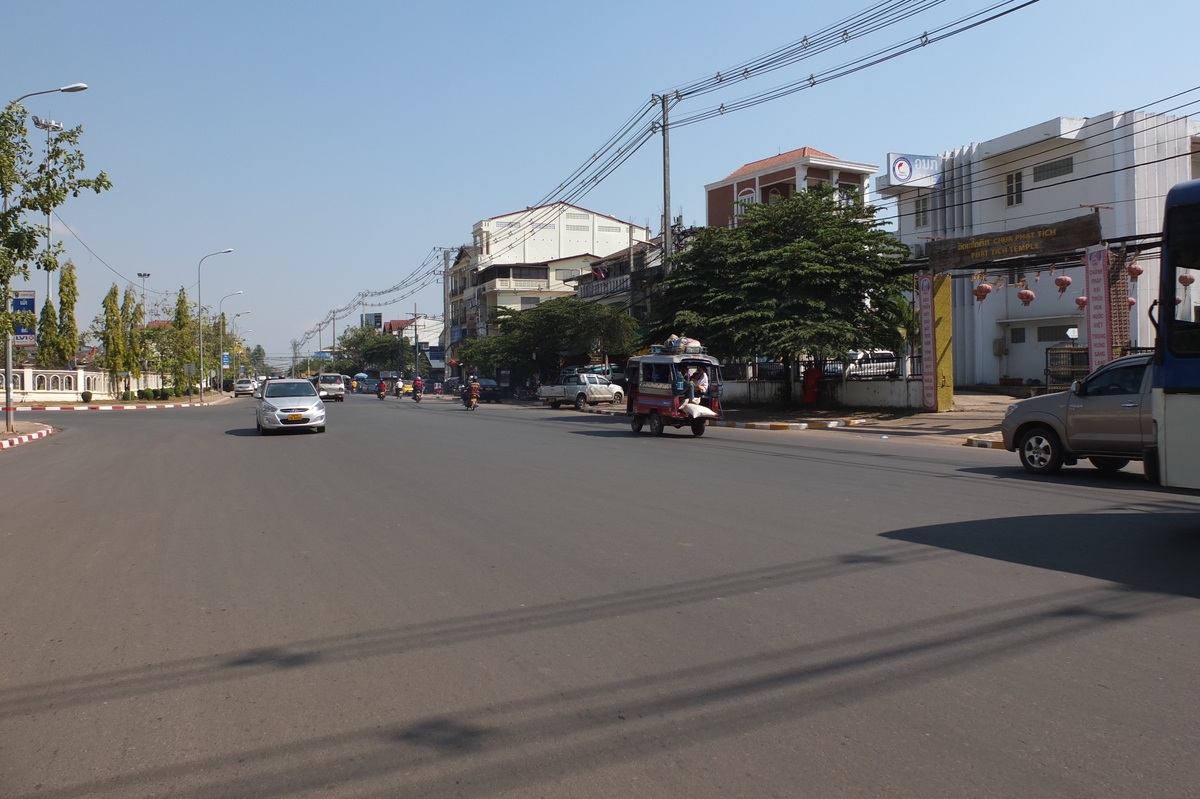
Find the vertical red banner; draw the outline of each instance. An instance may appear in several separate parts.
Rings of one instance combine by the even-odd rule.
[[[1109,300],[1109,254],[1107,248],[1104,244],[1086,248],[1086,289],[1088,301],[1086,315],[1089,364],[1090,369],[1094,370],[1112,360],[1112,351]]]
[[[937,374],[937,361],[935,331],[933,275],[921,275],[918,279],[918,294],[920,309],[920,328],[922,375],[922,403],[924,409],[936,411],[938,407]]]

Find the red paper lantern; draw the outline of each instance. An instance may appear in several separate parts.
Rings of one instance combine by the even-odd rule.
[[[1195,281],[1195,277],[1188,273],[1184,273],[1179,276],[1178,280],[1180,284],[1186,287],[1192,285]]]
[[[1029,306],[1030,304],[1036,297],[1035,292],[1029,289],[1023,289],[1018,292],[1017,296],[1021,301],[1024,306]]]
[[[1082,310],[1086,306],[1088,302],[1088,298],[1085,296],[1080,296],[1075,299],[1076,305]]]
[[[1068,276],[1063,275],[1055,278],[1054,283],[1059,289],[1059,295],[1062,296],[1067,288],[1072,284],[1072,279]]]
[[[1131,282],[1136,282],[1138,278],[1145,271],[1142,267],[1135,263],[1131,263],[1126,268],[1129,278]]]
[[[992,284],[986,283],[981,283],[972,292],[978,301],[981,302],[990,294],[993,289]]]

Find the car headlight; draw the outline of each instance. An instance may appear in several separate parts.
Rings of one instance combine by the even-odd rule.
[[[268,412],[277,412],[278,408],[265,401],[262,404],[263,411]]]
[[[323,413],[325,410],[325,404],[319,400],[314,406],[314,410]]]
[[[1007,406],[1005,413],[1005,417],[1010,415],[1018,408],[1018,404],[1011,404]]]

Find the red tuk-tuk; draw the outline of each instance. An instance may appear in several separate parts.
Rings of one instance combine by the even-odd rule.
[[[677,428],[689,426],[694,436],[703,436],[708,419],[723,419],[720,399],[722,392],[722,382],[719,362],[700,347],[684,347],[684,351],[668,352],[655,345],[649,354],[629,359],[626,369],[626,377],[628,381],[627,408],[631,418],[631,430],[637,434],[648,422],[652,435],[661,435],[667,425]],[[695,400],[689,402],[687,386],[695,374],[703,368],[708,374],[708,388],[702,392],[698,392]]]

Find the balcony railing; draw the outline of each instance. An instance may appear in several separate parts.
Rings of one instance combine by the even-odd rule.
[[[549,288],[549,280],[501,278],[481,284],[480,289],[483,293],[506,290],[545,290]]]
[[[578,296],[582,299],[607,296],[627,291],[630,287],[630,275],[622,275],[608,278],[604,280],[589,281],[580,285],[578,291]]]

